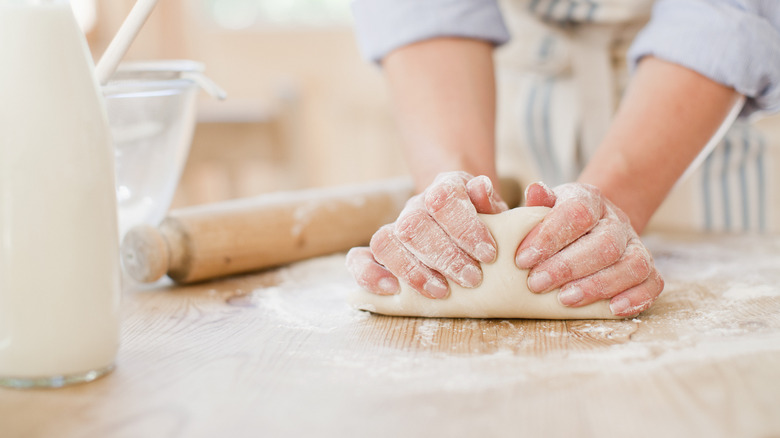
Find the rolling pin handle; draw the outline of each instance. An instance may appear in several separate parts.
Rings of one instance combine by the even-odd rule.
[[[169,251],[167,241],[157,228],[147,225],[141,225],[130,229],[123,240],[121,248],[121,257],[125,270],[134,280],[145,283],[154,282],[161,278],[168,272],[169,264]]]

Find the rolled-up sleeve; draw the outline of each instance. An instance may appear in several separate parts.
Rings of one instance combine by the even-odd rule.
[[[359,47],[363,56],[370,60],[377,62],[394,49],[416,42],[436,37],[459,37],[485,40],[497,45],[503,44],[509,40],[509,33],[504,22],[496,0],[357,0],[352,3],[352,8]]]
[[[652,19],[635,40],[628,54],[630,69],[634,69],[641,58],[649,55],[684,66],[722,84],[731,87],[748,98],[741,116],[748,116],[758,111],[773,112],[780,110],[780,0],[659,0],[654,7]]]

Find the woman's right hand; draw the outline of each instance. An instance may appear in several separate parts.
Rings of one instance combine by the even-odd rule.
[[[493,262],[497,255],[496,243],[485,224],[479,219],[478,214],[496,214],[507,210],[507,206],[496,192],[490,179],[485,176],[475,177],[465,172],[449,172],[440,174],[424,192],[411,198],[395,222],[382,227],[373,235],[369,247],[353,248],[347,255],[346,265],[360,286],[374,293],[386,295],[400,292],[399,278],[427,298],[443,298],[449,295],[448,279],[466,288],[476,288],[483,280],[480,264]]]

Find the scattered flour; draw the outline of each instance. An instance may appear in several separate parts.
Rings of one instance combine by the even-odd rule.
[[[345,291],[356,286],[344,267],[344,255],[333,255],[308,260],[268,273],[275,276],[275,285],[254,290],[250,296],[252,303],[263,310],[263,317],[272,318],[280,325],[295,329],[310,330],[320,332],[329,332],[370,318],[370,314],[353,309],[345,304]]]
[[[422,346],[426,346],[435,345],[434,336],[442,329],[442,325],[438,319],[428,319],[421,322],[417,327],[415,338]]]
[[[780,298],[780,286],[776,285],[743,283],[735,282],[729,286],[727,290],[722,294],[723,298],[733,301],[751,300],[760,298],[771,297]]]
[[[401,323],[390,324],[391,319],[355,310],[346,304],[347,293],[356,286],[344,267],[344,254],[321,257],[268,272],[271,286],[253,290],[249,296],[260,312],[258,317],[267,318],[288,329],[307,331],[327,344],[330,335],[352,342],[357,333],[368,348],[346,348],[336,351],[297,351],[297,355],[309,355],[326,369],[348,369],[355,380],[413,383],[418,392],[439,391],[465,392],[478,388],[492,388],[536,378],[556,378],[563,381],[584,373],[599,375],[642,373],[654,368],[715,361],[780,350],[780,238],[727,238],[699,243],[651,237],[648,242],[667,285],[665,292],[653,308],[636,319],[621,321],[497,321],[397,318]]]
[[[614,331],[613,327],[608,326],[598,323],[589,323],[577,329],[579,332],[597,335],[605,336],[609,337]]]

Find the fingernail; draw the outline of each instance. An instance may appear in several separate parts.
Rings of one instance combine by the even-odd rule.
[[[486,175],[482,175],[478,177],[483,183],[488,197],[492,197],[494,193],[494,188],[492,182],[489,177],[488,178]]]
[[[400,286],[396,280],[389,278],[385,277],[385,278],[380,279],[377,285],[382,292],[386,294],[396,294],[400,292]]]
[[[423,288],[428,294],[434,298],[445,298],[448,294],[448,289],[447,284],[443,282],[439,279],[435,277],[433,277],[424,284]]]
[[[461,284],[465,287],[472,288],[477,287],[482,281],[482,273],[480,269],[475,266],[471,265],[466,265],[463,269],[460,274],[461,276],[460,280]]]
[[[558,299],[561,304],[565,306],[571,306],[575,305],[579,303],[583,300],[584,296],[583,292],[580,288],[575,286],[571,286],[562,290],[558,295]]]
[[[529,269],[535,265],[539,256],[539,251],[533,247],[529,247],[521,251],[516,257],[515,261],[517,266],[522,269]]]
[[[533,292],[537,293],[542,292],[548,289],[552,284],[552,279],[549,273],[544,271],[540,272],[533,272],[529,277],[527,282],[529,289]]]
[[[540,186],[543,189],[549,194],[552,194],[553,192],[548,185],[541,181],[536,182],[536,184]]]
[[[485,242],[481,242],[483,243],[479,243],[475,249],[475,255],[480,262],[487,263],[493,262],[495,260],[497,253],[496,249],[491,245]]]
[[[527,185],[524,190],[523,200],[528,198],[529,191],[533,183],[528,185]]]
[[[610,304],[610,309],[612,313],[616,315],[620,314],[624,314],[628,311],[631,306],[630,302],[626,297],[622,297],[613,300]]]

